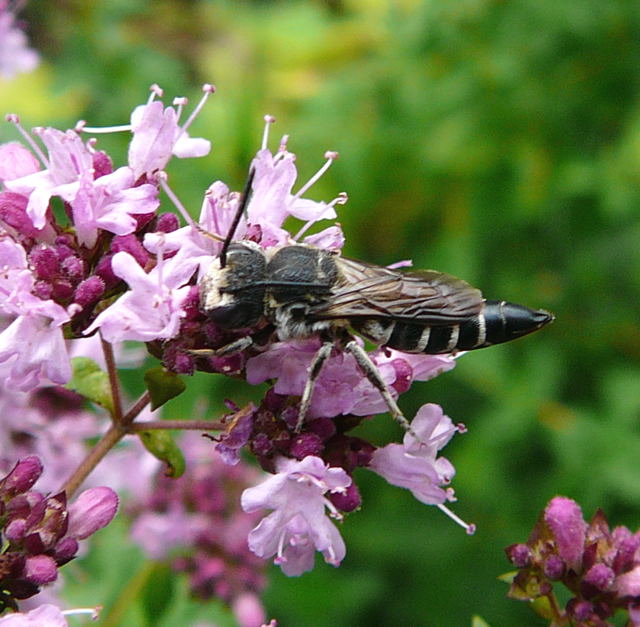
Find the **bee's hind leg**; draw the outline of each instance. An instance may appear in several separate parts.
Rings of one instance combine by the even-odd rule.
[[[300,432],[308,411],[314,387],[321,371],[322,367],[330,355],[334,345],[334,341],[325,341],[315,355],[309,369],[309,375],[305,385],[301,399],[297,423],[295,429],[296,434]]]

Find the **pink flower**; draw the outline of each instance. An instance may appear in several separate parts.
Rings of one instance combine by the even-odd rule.
[[[125,280],[131,288],[112,305],[100,314],[87,330],[87,334],[99,327],[103,335],[109,342],[127,340],[150,341],[156,339],[167,339],[173,337],[178,333],[180,321],[185,315],[181,307],[189,291],[189,286],[184,284],[189,280],[192,270],[188,264],[182,264],[177,257],[167,260],[162,259],[154,269],[147,273],[140,267],[132,256],[125,252],[118,252],[113,256],[112,267],[115,274]]]
[[[68,627],[68,623],[62,611],[53,605],[45,604],[35,609],[25,613],[15,613],[6,615],[0,618],[0,627]]]
[[[210,152],[210,141],[200,138],[190,138],[186,131],[186,126],[179,126],[179,114],[171,107],[165,107],[161,101],[152,101],[147,104],[138,107],[131,113],[131,128],[134,135],[129,147],[129,163],[137,179],[144,174],[150,174],[163,169],[173,154],[179,158],[204,156]]]
[[[57,383],[66,383],[72,374],[61,326],[70,319],[65,309],[51,300],[42,300],[31,294],[34,280],[29,270],[16,272],[13,267],[13,288],[10,294],[0,291],[0,312],[17,317],[0,334],[0,369],[7,383],[23,391],[31,390],[43,380],[47,380]]]
[[[154,212],[159,204],[156,186],[145,184],[134,187],[135,180],[132,169],[124,167],[94,180],[92,173],[87,172],[81,177],[79,188],[72,198],[66,198],[71,204],[73,212],[73,219],[79,242],[89,248],[93,247],[97,238],[99,228],[118,235],[132,234],[138,227],[138,223],[134,216]]]
[[[6,180],[13,180],[36,172],[40,169],[40,165],[37,159],[28,149],[18,142],[11,142],[0,145],[0,183]]]
[[[36,229],[42,229],[46,222],[46,214],[51,196],[59,196],[70,202],[78,192],[81,175],[93,176],[93,159],[92,154],[76,133],[70,130],[65,132],[49,127],[35,130],[49,151],[49,163],[46,169],[9,181],[5,181],[5,187],[9,190],[29,197],[27,213]]]
[[[419,410],[411,424],[413,432],[405,433],[403,444],[390,444],[375,451],[369,467],[393,485],[409,489],[416,498],[426,504],[441,504],[448,500],[454,500],[452,490],[440,487],[447,485],[455,473],[453,466],[444,457],[437,458],[438,451],[445,446],[457,430],[449,418],[444,415],[441,408],[434,404],[426,404]]]
[[[277,473],[258,486],[244,490],[241,499],[242,508],[249,513],[262,508],[267,508],[275,510],[266,517],[249,533],[249,547],[258,557],[266,558],[276,555],[274,562],[281,566],[284,573],[290,576],[297,576],[313,568],[314,554],[316,550],[322,553],[326,562],[336,566],[340,564],[346,552],[344,543],[337,529],[325,513],[325,507],[336,517],[337,511],[324,495],[328,493],[344,493],[351,482],[349,475],[341,468],[333,468],[325,464],[323,460],[314,456],[308,456],[301,461],[279,458],[277,465]]]
[[[0,76],[9,80],[19,73],[32,71],[38,64],[39,60],[38,54],[33,50],[29,48],[26,36],[22,30],[16,25],[15,17],[6,0],[0,0]]]

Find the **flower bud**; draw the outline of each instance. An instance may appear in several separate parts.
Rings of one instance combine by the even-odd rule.
[[[115,515],[118,505],[118,498],[115,492],[107,487],[95,487],[82,492],[69,508],[69,526],[68,535],[77,539],[84,539],[109,524]]]
[[[0,483],[0,494],[5,495],[10,497],[19,494],[23,493],[30,489],[40,476],[42,474],[43,468],[41,461],[37,456],[29,456],[20,460],[9,473]]]
[[[26,557],[24,575],[27,580],[38,585],[50,583],[57,579],[57,566],[53,558],[47,555],[36,555]]]

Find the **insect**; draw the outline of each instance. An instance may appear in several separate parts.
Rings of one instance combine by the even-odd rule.
[[[409,424],[396,403],[376,366],[354,337],[353,331],[377,345],[409,353],[441,354],[478,349],[509,341],[536,331],[552,321],[554,316],[545,310],[534,310],[511,302],[484,299],[480,291],[458,278],[436,271],[400,271],[342,257],[339,253],[301,244],[264,249],[252,241],[232,241],[234,226],[224,242],[221,255],[214,261],[199,284],[201,309],[213,322],[226,329],[251,328],[265,322],[280,341],[318,337],[323,341],[311,364],[308,378],[301,399],[296,431],[301,430],[322,365],[336,346],[352,355],[367,378],[381,393],[392,415],[409,431]],[[254,342],[250,335],[214,352],[219,355],[244,350]],[[251,174],[236,216],[235,225],[245,208],[251,183]]]

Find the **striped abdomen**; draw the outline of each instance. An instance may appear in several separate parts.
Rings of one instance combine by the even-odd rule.
[[[503,301],[485,301],[482,311],[478,314],[459,324],[447,326],[431,326],[423,324],[383,318],[352,321],[353,327],[362,335],[377,344],[408,353],[418,353],[437,354],[476,349],[513,340],[538,330],[554,319],[551,314],[543,310],[533,310],[523,306]]]

